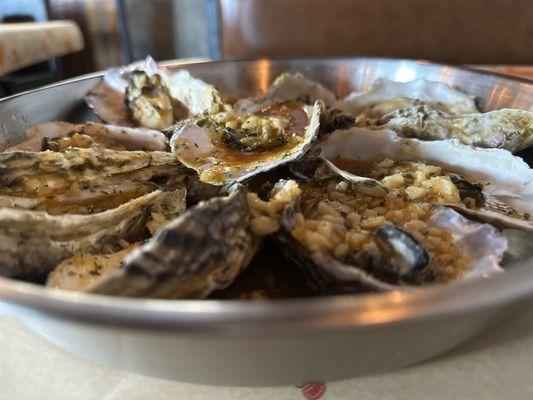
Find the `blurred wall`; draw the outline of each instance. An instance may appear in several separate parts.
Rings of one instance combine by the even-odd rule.
[[[119,3],[124,24],[125,38],[127,45],[127,53],[130,60],[134,60],[142,58],[149,54],[159,60],[193,57],[209,57],[206,4],[205,0],[120,0]]]
[[[372,56],[428,59],[452,63],[521,64],[533,64],[533,0],[268,0],[220,0],[222,55],[227,58],[306,56]]]

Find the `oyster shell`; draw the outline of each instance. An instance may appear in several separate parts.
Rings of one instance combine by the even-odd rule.
[[[415,99],[453,115],[459,115],[478,112],[473,98],[440,82],[429,81],[425,79],[419,79],[406,82],[396,82],[383,78],[374,81],[368,91],[362,93],[358,92],[353,92],[335,104],[335,107],[349,114],[356,115],[363,113],[368,117],[378,117],[412,104]]]
[[[205,119],[192,119],[178,126],[173,135],[170,142],[172,150],[184,165],[197,171],[201,181],[215,185],[224,185],[228,183],[239,182],[259,173],[267,171],[302,157],[311,146],[318,134],[321,106],[318,102],[312,107],[296,103],[284,103],[272,105],[255,115],[245,118],[230,116],[231,111],[224,111],[214,116],[209,116]]]
[[[169,201],[169,196],[174,196],[172,203],[182,210],[185,206],[185,190],[181,189],[174,192],[155,191],[130,201],[114,209],[89,215],[51,215],[45,212],[5,208],[0,208],[0,274],[5,276],[29,278],[42,276],[48,273],[62,260],[69,257],[78,251],[93,252],[97,253],[101,251],[112,252],[121,248],[121,241],[132,242],[141,239],[148,219],[152,212],[161,209],[160,204]]]
[[[457,139],[466,144],[476,146],[490,148],[501,148],[514,152],[530,147],[533,143],[533,112],[515,109],[503,109],[482,113],[466,114],[458,116],[447,113],[422,103],[416,102],[411,106],[402,108],[385,115],[371,123],[371,129],[390,129],[405,137],[413,137],[425,140]]]
[[[82,149],[78,148],[71,148],[61,152],[13,152],[0,154],[0,207],[13,207],[44,210],[54,214],[73,212],[78,213],[89,213],[112,208],[132,198],[140,196],[156,189],[162,184],[169,188],[183,186],[191,173],[181,165],[173,154],[165,152],[119,151],[97,148]]]
[[[364,290],[395,290],[405,287],[413,287],[442,282],[444,278],[435,264],[442,255],[433,254],[431,258],[420,242],[402,228],[386,222],[376,226],[373,235],[375,245],[354,253],[347,249],[342,255],[337,253],[337,249],[345,245],[330,249],[332,237],[320,239],[314,237],[329,229],[342,229],[336,224],[351,225],[350,217],[344,217],[344,221],[332,222],[333,214],[324,219],[326,225],[312,228],[310,239],[302,239],[302,227],[313,214],[301,200],[306,197],[306,188],[301,196],[293,196],[293,201],[284,208],[281,214],[281,228],[276,234],[287,257],[294,260],[301,268],[310,286],[318,292],[327,293],[349,293]],[[486,277],[502,271],[499,261],[507,247],[507,240],[490,225],[470,221],[451,209],[443,207],[431,207],[430,216],[425,225],[428,230],[436,228],[451,233],[451,243],[467,263],[465,271],[458,271],[451,280],[476,277]],[[294,187],[286,186],[295,193]],[[342,214],[342,205],[338,209]],[[368,237],[369,233],[360,233]],[[354,240],[346,236],[349,241]]]
[[[147,244],[132,252],[124,261],[124,266],[90,289],[91,293],[136,297],[175,298],[203,298],[215,290],[227,287],[240,272],[247,266],[258,247],[259,239],[252,234],[249,225],[249,209],[246,198],[246,193],[244,187],[236,187],[229,196],[215,198],[191,208],[156,234]]]
[[[214,87],[198,79],[194,78],[185,70],[181,70],[175,73],[169,71],[162,67],[158,67],[154,60],[149,56],[144,60],[138,61],[127,66],[107,71],[102,82],[97,85],[86,97],[86,102],[102,120],[108,123],[125,126],[142,126],[153,129],[163,130],[170,127],[176,122],[189,116],[209,110],[213,105],[221,102],[219,93]]]
[[[168,144],[168,139],[160,132],[155,130],[108,125],[90,122],[82,124],[75,124],[59,121],[45,123],[34,126],[23,133],[26,139],[20,143],[4,150],[8,152],[19,151],[32,151],[36,152],[45,150],[60,151],[70,147],[86,148],[91,147],[100,147],[117,150],[166,151]]]
[[[357,163],[390,159],[398,161],[405,160],[423,160],[429,164],[441,167],[457,179],[457,174],[479,194],[466,196],[472,198],[474,203],[467,206],[465,202],[459,200],[446,204],[466,214],[494,224],[498,226],[532,230],[533,224],[529,219],[533,212],[533,170],[518,157],[513,156],[508,150],[475,148],[463,144],[455,140],[444,140],[427,142],[416,139],[399,138],[396,133],[387,130],[373,131],[362,128],[353,128],[349,130],[334,132],[320,144],[321,156],[331,161],[338,160]],[[362,178],[345,171],[343,177],[355,183]],[[456,185],[460,193],[465,190],[464,184]],[[483,198],[483,204],[476,204],[475,198]],[[384,186],[379,181],[375,181],[373,186]],[[440,203],[446,202],[439,199],[432,199]]]
[[[284,73],[277,77],[267,91],[260,97],[248,99],[242,99],[235,103],[235,112],[239,115],[249,115],[272,103],[295,102],[301,102],[307,104],[312,104],[318,101],[322,101],[326,106],[330,107],[335,103],[336,99],[334,94],[319,83],[308,79],[299,73]]]
[[[134,250],[142,245],[139,241],[115,252],[102,253],[92,254],[86,251],[78,251],[71,257],[61,262],[49,275],[47,281],[47,286],[56,288],[79,291],[86,291],[120,268],[124,258]],[[185,209],[185,189],[179,189],[172,192],[166,192],[158,197],[157,201],[153,202],[150,206],[150,212],[147,221],[145,225],[151,235],[163,228],[174,218],[181,214]]]

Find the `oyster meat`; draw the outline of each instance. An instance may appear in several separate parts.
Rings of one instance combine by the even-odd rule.
[[[220,96],[215,88],[198,79],[192,77],[188,72],[183,70],[173,73],[157,65],[149,55],[145,60],[139,61],[125,67],[112,69],[106,72],[103,80],[86,98],[87,103],[104,122],[114,124],[126,126],[140,126],[152,129],[163,130],[169,128],[176,122],[190,115],[203,112],[210,109],[213,105],[221,103]]]
[[[246,117],[241,117],[234,114],[230,106],[226,106],[216,114],[194,118],[178,126],[173,135],[170,142],[172,150],[184,165],[197,171],[201,181],[215,185],[222,185],[245,180],[256,174],[265,172],[302,157],[311,146],[318,134],[321,107],[318,102],[312,107],[297,102],[271,104],[257,113]]]
[[[429,81],[425,79],[418,79],[406,82],[396,82],[384,78],[376,79],[367,92],[353,92],[335,104],[335,107],[346,113],[358,116],[363,113],[364,118],[375,118],[412,104],[417,100],[454,115],[459,115],[479,112],[473,98],[440,82]]]
[[[166,136],[159,131],[141,128],[135,128],[89,122],[82,124],[74,124],[59,121],[40,124],[25,131],[22,135],[26,138],[21,143],[3,150],[7,152],[20,151],[32,151],[36,152],[45,150],[62,151],[70,147],[86,148],[93,147],[99,147],[117,150],[166,151],[168,144]]]
[[[255,253],[259,243],[259,238],[252,234],[249,223],[250,214],[244,187],[236,187],[228,196],[215,198],[197,205],[159,231],[147,244],[135,250],[125,258],[122,268],[109,275],[90,289],[91,293],[137,297],[172,298],[204,298],[213,291],[227,287],[248,264]]]
[[[322,111],[320,118],[320,134],[325,134],[333,131],[337,129],[344,129],[354,126],[356,120],[352,115],[348,115],[333,107],[337,100],[335,95],[319,83],[311,80],[298,73],[284,73],[276,78],[265,94],[256,98],[248,98],[237,101],[234,107],[234,111],[237,115],[246,116],[255,113],[268,106],[274,103],[291,102],[299,102],[310,105],[319,100],[325,106]]]
[[[173,203],[183,210],[185,203],[185,189],[172,192],[155,191],[125,203],[116,208],[89,215],[51,215],[42,211],[34,211],[6,208],[0,208],[0,274],[4,276],[29,278],[42,276],[48,273],[61,261],[79,251],[111,253],[122,248],[122,243],[130,243],[142,239],[142,235],[152,211],[161,209],[160,202],[168,202],[168,196],[175,196]]]
[[[427,204],[418,204],[393,196],[376,199],[353,190],[348,181],[339,178],[330,180],[327,186],[310,183],[299,184],[299,192],[289,185],[284,185],[292,194],[293,201],[279,211],[281,228],[275,231],[285,253],[301,267],[310,285],[317,291],[323,293],[340,293],[364,290],[391,290],[406,286],[418,286],[461,279],[465,277],[486,276],[503,271],[498,263],[507,247],[507,240],[490,225],[470,221],[451,209]]]
[[[411,106],[405,107],[385,115],[369,124],[372,129],[390,129],[405,137],[413,137],[425,140],[457,139],[466,144],[480,147],[493,148],[501,148],[514,152],[530,147],[533,143],[533,113],[529,111],[513,109],[503,109],[482,113],[465,114],[458,116],[446,113],[428,105],[415,101]]]
[[[113,208],[133,198],[143,195],[156,189],[162,184],[169,188],[184,186],[190,173],[186,168],[182,166],[173,154],[164,152],[120,151],[97,148],[82,149],[78,148],[70,148],[62,152],[12,152],[0,154],[0,207],[14,207],[41,210],[54,214],[70,213],[91,213]]]
[[[320,144],[322,157],[337,165],[336,171],[343,170],[343,177],[356,184],[366,181],[366,186],[373,188],[380,187],[384,193],[393,190],[400,190],[399,195],[408,197],[414,200],[433,202],[450,206],[466,214],[502,227],[532,230],[533,224],[530,218],[533,212],[533,170],[523,161],[506,150],[475,148],[463,144],[455,140],[443,140],[429,142],[398,137],[396,133],[387,130],[373,131],[362,128],[354,128],[344,131],[336,131]],[[375,168],[374,176],[366,176],[370,166]]]

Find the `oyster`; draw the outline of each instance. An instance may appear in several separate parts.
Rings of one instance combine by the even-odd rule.
[[[120,268],[124,258],[141,245],[140,241],[131,245],[122,241],[118,244],[127,246],[115,252],[99,253],[93,254],[87,251],[78,251],[71,257],[61,262],[49,275],[47,281],[47,286],[63,289],[79,291],[86,291]],[[179,189],[172,192],[166,192],[158,196],[157,200],[150,205],[150,211],[145,225],[151,235],[163,228],[174,218],[181,214],[185,209],[185,189]]]
[[[113,208],[133,198],[143,195],[156,189],[161,185],[170,188],[184,186],[191,172],[182,166],[173,154],[164,152],[120,151],[97,148],[82,149],[78,148],[70,148],[62,152],[13,152],[0,154],[0,207],[14,207],[41,210],[54,214],[69,213],[90,213]]]
[[[137,297],[174,298],[203,298],[215,290],[227,287],[240,272],[247,266],[258,247],[259,239],[251,233],[249,222],[249,208],[247,202],[245,189],[241,186],[234,189],[228,196],[215,198],[197,205],[159,231],[147,244],[135,250],[125,258],[123,267],[111,274],[90,289],[91,293]]]
[[[34,126],[22,134],[27,138],[20,143],[4,150],[8,152],[19,151],[32,151],[36,152],[45,150],[62,151],[70,147],[88,148],[93,147],[100,147],[117,150],[166,151],[168,144],[168,139],[160,132],[155,130],[108,125],[90,122],[82,124],[74,124],[59,121],[45,123]]]
[[[268,106],[274,103],[293,102],[300,102],[306,104],[310,104],[319,101],[326,106],[322,111],[320,118],[320,134],[325,134],[333,131],[337,129],[344,129],[354,126],[356,120],[353,116],[343,113],[339,109],[332,108],[337,100],[335,95],[319,83],[308,79],[299,73],[284,73],[276,78],[266,93],[256,98],[248,98],[237,101],[234,107],[234,111],[237,115],[246,116],[255,113]]]
[[[296,191],[292,185],[283,185],[291,191],[293,201],[279,212],[281,229],[275,231],[285,253],[300,266],[308,282],[316,291],[324,293],[347,293],[365,290],[392,290],[407,286],[417,286],[452,281],[464,278],[486,276],[503,271],[498,263],[507,247],[507,240],[490,225],[470,221],[448,208],[404,201],[393,196],[386,199],[383,206],[356,191],[346,190],[347,182],[338,178],[330,181],[327,186],[308,183],[300,185],[300,191]]]
[[[406,196],[414,200],[445,204],[466,214],[494,224],[498,226],[532,230],[533,224],[530,218],[533,212],[533,170],[518,157],[513,156],[508,150],[475,148],[462,144],[455,140],[444,140],[428,142],[398,137],[396,133],[387,130],[373,131],[361,128],[353,128],[345,131],[336,131],[320,144],[321,156],[337,165],[337,170],[344,170],[343,177],[355,183],[366,181],[366,185],[374,188],[379,187],[385,192],[392,190],[400,191],[398,196]],[[373,163],[376,170],[373,176],[364,176]]]
[[[237,115],[247,115],[255,113],[264,107],[273,103],[294,102],[301,102],[307,104],[312,104],[318,101],[322,101],[326,106],[330,107],[335,103],[336,99],[334,94],[319,83],[308,79],[299,73],[284,73],[276,78],[265,94],[256,98],[246,99],[242,99],[235,103],[234,109]]]
[[[390,129],[405,137],[413,137],[425,140],[457,139],[466,144],[480,147],[493,148],[501,148],[514,152],[530,147],[533,143],[533,112],[515,109],[503,109],[482,113],[465,114],[458,116],[446,113],[428,105],[416,101],[411,106],[399,109],[383,116],[370,124],[372,129]]]
[[[169,128],[176,122],[189,116],[209,110],[213,105],[221,103],[220,96],[215,88],[198,79],[192,77],[187,71],[183,70],[173,73],[162,67],[158,67],[154,60],[149,56],[144,60],[139,61],[125,67],[112,69],[106,72],[103,81],[94,88],[92,92],[87,95],[86,102],[104,122],[126,126],[142,126],[148,128],[162,130]]]
[[[367,92],[353,92],[335,104],[335,107],[348,114],[359,115],[363,113],[365,118],[375,118],[412,104],[415,99],[453,115],[459,115],[478,112],[473,98],[442,83],[419,79],[406,82],[395,82],[384,78],[376,79]]]
[[[201,181],[215,185],[224,185],[228,183],[239,182],[259,173],[267,171],[302,157],[311,146],[318,134],[321,105],[317,102],[313,107],[296,103],[285,103],[273,104],[252,115],[245,117],[236,116],[229,105],[216,114],[194,118],[181,124],[174,132],[170,142],[172,150],[184,165],[197,171]]]
[[[69,257],[78,251],[93,252],[112,252],[121,249],[123,241],[134,242],[141,239],[148,219],[152,212],[161,209],[161,202],[174,203],[173,209],[183,209],[185,205],[185,190],[180,189],[174,192],[155,191],[130,201],[114,209],[89,215],[51,215],[45,212],[5,208],[0,208],[0,274],[5,276],[30,278],[43,276],[49,272],[62,260]]]
[[[47,279],[46,285],[53,288],[83,292],[87,291],[108,276],[121,268],[124,258],[128,255],[135,249],[139,247],[139,244],[133,244],[119,251],[108,254],[93,254],[81,251],[76,252],[73,256],[61,262],[49,275]]]

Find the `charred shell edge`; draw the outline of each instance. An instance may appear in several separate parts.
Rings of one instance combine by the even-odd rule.
[[[233,189],[229,196],[216,198],[200,203],[172,222],[145,245],[126,258],[123,269],[111,276],[91,291],[93,293],[129,296],[144,296],[160,298],[204,298],[213,291],[227,287],[248,264],[258,248],[259,239],[253,236],[249,227],[249,211],[244,187],[240,186]]]

